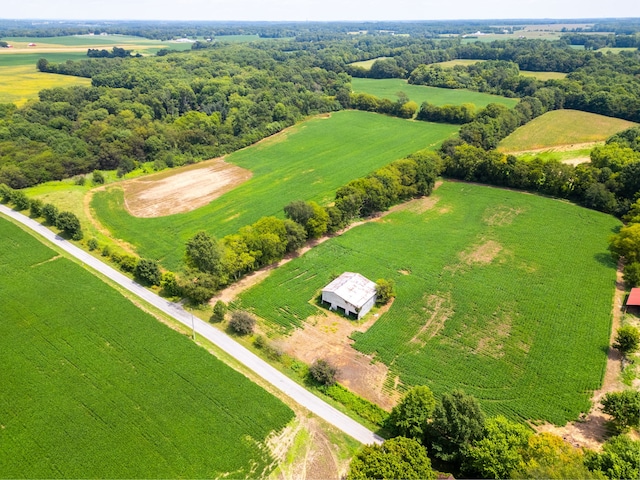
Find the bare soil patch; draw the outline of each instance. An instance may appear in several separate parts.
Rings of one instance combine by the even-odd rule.
[[[337,378],[340,383],[356,394],[389,410],[397,403],[397,395],[389,392],[385,389],[385,384],[388,374],[388,367],[381,363],[373,363],[373,358],[359,352],[352,348],[353,340],[349,338],[352,333],[357,331],[364,332],[392,305],[388,304],[362,323],[355,322],[332,312],[324,312],[308,319],[304,328],[295,330],[291,336],[285,339],[279,344],[286,353],[309,364],[318,359],[325,359],[338,368]]]
[[[611,346],[609,347],[607,364],[602,386],[599,390],[594,391],[592,398],[592,409],[584,418],[576,422],[569,422],[563,427],[547,424],[536,427],[536,431],[553,433],[560,436],[568,442],[577,447],[584,447],[599,450],[610,433],[607,427],[609,416],[600,411],[602,397],[609,392],[621,390],[625,388],[620,379],[620,375],[622,368],[622,358],[619,352]],[[616,287],[613,300],[613,316],[610,345],[614,342],[616,333],[621,324],[625,294],[624,282],[622,276],[623,264],[619,262],[617,272]]]
[[[426,307],[423,307],[424,312],[429,315],[425,323],[418,332],[411,340],[412,343],[417,343],[422,346],[426,345],[427,341],[437,335],[444,327],[446,321],[454,312],[452,304],[451,293],[447,292],[446,294],[435,295],[429,295],[427,299]]]
[[[571,159],[563,160],[562,163],[571,165],[575,166],[584,163],[588,163],[591,161],[590,157],[577,157]]]
[[[203,206],[248,180],[252,175],[251,171],[227,163],[222,159],[213,159],[193,165],[132,180],[123,183],[125,203],[127,209],[132,216],[143,218],[158,217],[191,211]]]
[[[477,246],[468,252],[463,252],[458,255],[462,261],[468,265],[475,263],[487,264],[492,262],[503,249],[502,245],[492,240],[489,240]]]

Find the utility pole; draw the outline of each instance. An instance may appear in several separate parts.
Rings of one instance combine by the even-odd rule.
[[[192,337],[195,342],[196,337],[195,334],[195,324],[193,312],[191,312],[192,326]]]

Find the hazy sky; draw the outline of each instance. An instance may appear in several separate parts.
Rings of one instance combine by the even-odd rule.
[[[617,0],[612,3],[600,0],[366,0],[3,0],[0,9],[0,18],[43,19],[114,19],[181,20],[255,20],[276,21],[387,20],[472,19],[527,18],[571,18],[640,17],[640,0]]]

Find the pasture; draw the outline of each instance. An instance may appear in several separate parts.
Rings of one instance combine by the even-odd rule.
[[[586,112],[571,110],[554,110],[546,113],[521,126],[500,142],[498,150],[502,152],[520,152],[544,149],[565,145],[571,146],[588,143],[605,141],[608,137],[622,130],[635,126],[636,124],[628,121]]]
[[[432,65],[437,65],[443,68],[452,68],[456,66],[466,66],[473,65],[480,62],[484,62],[486,60],[468,59],[455,59],[453,60],[433,63]]]
[[[116,186],[95,193],[91,205],[96,217],[113,235],[134,245],[141,256],[160,260],[165,268],[176,269],[181,265],[186,241],[201,229],[220,238],[269,215],[283,216],[283,207],[294,200],[313,200],[325,205],[333,200],[336,189],[353,179],[361,177],[386,164],[421,149],[440,146],[440,142],[456,134],[457,126],[416,122],[359,111],[342,111],[306,121],[252,146],[226,156],[225,161],[251,171],[253,175],[251,179],[205,206],[187,213],[155,218],[135,218],[126,211],[122,186]]]
[[[520,73],[521,76],[532,77],[538,80],[543,81],[551,80],[564,79],[567,75],[566,73],[558,72],[553,72],[531,71],[525,71],[521,70]]]
[[[488,415],[502,414],[516,420],[542,420],[561,425],[589,409],[591,392],[600,386],[606,363],[616,268],[607,249],[607,238],[620,223],[615,218],[564,202],[523,193],[456,182],[445,182],[431,197],[409,203],[377,221],[364,224],[326,242],[272,272],[264,281],[240,295],[235,307],[251,310],[261,318],[263,326],[274,338],[306,325],[306,319],[325,312],[315,303],[320,290],[335,276],[345,271],[359,272],[371,279],[387,278],[395,281],[397,296],[392,306],[365,332],[352,334],[354,348],[388,367],[387,388],[391,390],[397,380],[404,388],[426,383],[438,396],[459,387],[478,398]]]
[[[382,98],[387,98],[394,101],[398,99],[398,92],[402,92],[419,105],[426,101],[435,105],[443,105],[447,104],[460,105],[466,103],[474,104],[479,109],[490,103],[498,103],[510,107],[515,106],[519,100],[489,94],[460,89],[450,89],[408,84],[404,79],[376,79],[352,78],[352,89],[354,93],[367,93]]]
[[[271,431],[283,429],[293,418],[293,413],[287,406],[179,333],[157,321],[79,265],[56,253],[10,222],[0,218],[0,318],[0,360],[2,364],[0,400],[0,478],[221,478],[264,478],[275,466],[264,441]]]
[[[0,66],[0,103],[14,103],[18,106],[24,105],[28,100],[37,99],[39,91],[46,88],[67,87],[79,85],[84,86],[91,86],[91,79],[56,74],[44,73],[37,71],[34,65],[30,66]],[[0,55],[0,63],[3,59]]]
[[[382,60],[387,59],[392,57],[388,57],[382,56],[383,57],[379,57],[367,60],[355,62],[353,62],[349,65],[360,67],[366,70],[370,70],[374,63],[378,60]]]

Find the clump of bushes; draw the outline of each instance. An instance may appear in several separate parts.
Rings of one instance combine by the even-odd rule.
[[[214,323],[218,323],[223,321],[225,317],[227,310],[227,306],[225,302],[218,300],[214,306],[212,314],[210,318],[210,322]]]
[[[229,327],[235,332],[242,335],[252,334],[255,326],[255,319],[249,312],[239,310],[235,311],[231,314],[231,318],[229,322]]]
[[[318,359],[310,366],[309,373],[314,380],[323,385],[328,386],[333,386],[336,382],[336,377],[338,372],[336,367],[332,365],[327,361],[323,359]]]
[[[395,295],[395,286],[392,280],[383,279],[379,279],[376,283],[376,305],[384,305],[388,303]]]

